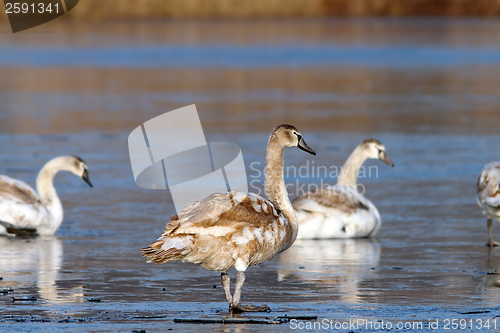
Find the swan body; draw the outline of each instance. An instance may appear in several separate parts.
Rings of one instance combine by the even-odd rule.
[[[260,264],[269,260],[292,245],[296,238],[298,225],[285,188],[283,173],[283,148],[296,146],[312,154],[316,154],[304,141],[297,129],[290,125],[280,125],[273,130],[268,142],[266,157],[265,183],[267,199],[252,193],[231,192],[227,193],[214,193],[201,201],[190,204],[182,209],[178,215],[173,215],[160,238],[148,247],[143,249],[143,255],[148,258],[148,262],[163,263],[176,260],[199,265],[208,270],[221,272],[221,278],[230,310],[239,311],[269,311],[267,306],[241,305],[241,292],[245,277],[244,273],[249,266]],[[233,295],[230,291],[230,280],[226,270],[236,267],[237,272],[236,287]]]
[[[165,231],[157,242],[153,243],[152,248],[158,247],[161,251],[154,251],[151,260],[158,263],[168,262],[174,257],[180,261],[194,263],[208,270],[215,271],[225,271],[234,266],[244,271],[249,266],[258,265],[267,261],[292,245],[296,232],[284,213],[277,208],[271,201],[252,193],[247,194],[239,192],[224,193],[220,192],[211,195],[201,201],[187,206],[177,215],[172,216]],[[196,215],[207,214],[200,220]]]
[[[392,162],[388,158],[384,146],[376,139],[367,139],[362,142],[353,152],[342,167],[337,184],[333,186],[326,186],[316,191],[297,196],[292,202],[300,228],[298,234],[299,239],[357,238],[371,237],[377,234],[381,226],[381,219],[377,208],[364,196],[356,191],[358,171],[367,158],[377,158],[392,166]]]
[[[370,201],[350,187],[339,185],[325,187],[318,191],[310,193],[306,196],[297,197],[292,203],[296,211],[297,220],[299,224],[299,234],[301,239],[358,238],[374,236],[379,231],[381,224],[381,220],[380,215],[377,209]]]
[[[63,221],[63,208],[60,200],[53,185],[53,179],[57,172],[62,170],[71,172],[82,178],[91,186],[88,176],[88,167],[80,158],[73,156],[62,156],[53,159],[46,163],[39,173],[36,182],[38,193],[25,182],[4,175],[0,175],[0,234],[31,235],[53,235]]]
[[[491,162],[484,167],[478,179],[477,188],[477,200],[479,205],[482,209],[487,218],[487,222],[489,235],[489,246],[496,246],[500,245],[498,242],[493,241],[491,231],[492,221],[500,222],[500,161],[496,162]]]

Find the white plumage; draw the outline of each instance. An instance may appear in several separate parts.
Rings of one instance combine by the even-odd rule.
[[[384,146],[376,139],[367,139],[362,142],[353,152],[343,166],[336,186],[327,186],[315,191],[296,197],[292,202],[299,225],[298,239],[356,238],[371,237],[377,234],[381,226],[381,219],[377,208],[366,198],[356,191],[358,171],[367,158],[377,158],[392,166],[392,162],[388,158]]]
[[[80,158],[73,156],[62,156],[53,159],[46,163],[40,171],[37,178],[36,182],[38,193],[24,182],[4,175],[0,175],[0,234],[31,235],[53,235],[63,221],[63,208],[60,200],[53,185],[53,179],[58,171],[68,171],[82,178],[91,186],[88,176],[88,167]]]
[[[498,246],[500,244],[494,241],[491,234],[492,220],[500,222],[500,161],[495,162],[491,162],[484,167],[478,179],[477,188],[477,200],[479,205],[483,210],[487,218],[487,223],[489,235],[489,246]]]
[[[378,210],[370,201],[350,187],[339,185],[324,187],[319,193],[311,193],[307,196],[300,197],[293,201],[293,204],[299,225],[299,231],[298,238],[303,239],[355,238],[366,237],[370,237],[376,235],[380,228],[381,224],[381,219]]]

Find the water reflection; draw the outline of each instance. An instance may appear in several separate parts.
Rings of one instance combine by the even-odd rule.
[[[11,287],[15,289],[16,293],[22,288],[36,287],[39,297],[45,301],[53,303],[62,303],[79,301],[83,301],[83,287],[79,286],[63,289],[58,287],[57,283],[60,279],[60,271],[62,266],[63,256],[63,245],[60,239],[56,237],[25,239],[20,239],[9,237],[0,237],[0,269],[3,279],[0,283],[0,287]]]
[[[487,272],[482,272],[486,274],[482,279],[478,289],[479,294],[484,296],[483,303],[488,306],[496,306],[498,303],[498,297],[500,294],[500,261],[498,256],[494,255],[499,253],[497,252],[495,247],[490,247],[488,252],[488,256],[486,260],[486,266]]]
[[[363,295],[370,291],[361,290],[361,283],[374,276],[372,268],[377,266],[380,258],[381,247],[376,239],[339,239],[337,240],[297,240],[292,247],[280,255],[279,260],[278,280],[282,281],[288,279],[293,279],[312,284],[324,290],[335,290],[341,300],[351,303],[357,303],[361,301]]]

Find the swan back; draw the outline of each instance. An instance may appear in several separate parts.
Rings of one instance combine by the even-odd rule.
[[[12,199],[17,200],[25,204],[32,205],[39,203],[41,203],[38,195],[29,185],[24,182],[4,175],[0,175],[0,200],[5,199]]]

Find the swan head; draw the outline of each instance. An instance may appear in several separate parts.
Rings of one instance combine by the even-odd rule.
[[[391,166],[394,167],[394,165],[388,157],[386,151],[385,147],[379,141],[375,139],[365,139],[360,145],[361,148],[364,154],[367,158],[378,159],[382,160],[382,161]]]
[[[90,187],[94,187],[93,186],[89,179],[88,171],[88,167],[86,163],[80,158],[76,156],[61,156],[51,160],[43,167],[41,173],[44,169],[54,174],[59,171],[67,171],[72,173],[77,176],[82,178]]]
[[[273,132],[272,136],[276,136],[278,142],[284,147],[296,147],[309,153],[313,155],[317,155],[315,151],[307,145],[302,135],[293,125],[283,124],[276,127]]]
[[[69,171],[76,175],[80,177],[91,187],[93,187],[93,186],[89,179],[88,171],[88,167],[86,163],[80,158],[76,156],[69,156],[73,159],[70,161],[69,166],[68,172]]]

